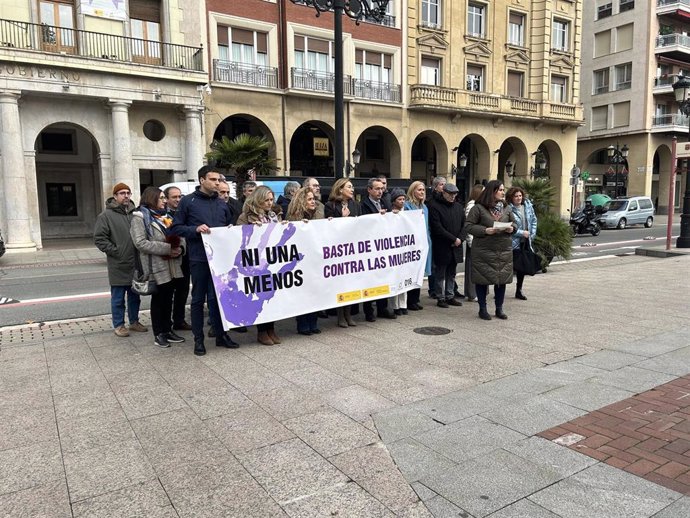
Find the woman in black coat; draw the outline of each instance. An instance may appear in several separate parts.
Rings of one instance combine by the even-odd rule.
[[[462,306],[461,302],[454,297],[455,278],[457,262],[463,262],[463,251],[462,246],[465,218],[463,205],[455,201],[458,194],[458,188],[453,184],[447,183],[441,195],[435,197],[429,205],[429,227],[432,243],[432,256],[434,281],[435,285],[434,289],[438,297],[437,306],[444,308],[451,306]]]
[[[505,201],[505,187],[500,180],[491,180],[467,215],[466,232],[474,236],[472,243],[472,263],[471,268],[472,282],[476,285],[476,289],[479,306],[479,318],[486,320],[491,320],[487,307],[488,286],[493,284],[495,293],[496,317],[504,320],[508,318],[503,309],[506,285],[512,282],[513,273],[512,256],[512,242],[511,235],[517,228],[512,214]]]

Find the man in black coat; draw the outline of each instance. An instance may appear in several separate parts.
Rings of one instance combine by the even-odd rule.
[[[375,215],[384,214],[391,209],[390,203],[387,204],[383,198],[385,188],[383,182],[378,178],[370,178],[367,185],[367,195],[360,202],[362,216],[367,215]],[[377,313],[379,318],[384,318],[393,319],[397,318],[394,312],[387,308],[387,298],[376,300]],[[377,319],[374,315],[373,303],[371,301],[363,303],[366,321],[373,322]]]
[[[461,302],[454,297],[455,276],[457,263],[463,262],[462,242],[464,238],[464,228],[465,218],[463,205],[455,201],[458,194],[458,189],[454,184],[446,183],[440,196],[436,196],[429,204],[429,225],[432,243],[432,256],[435,291],[438,297],[437,306],[444,308],[451,306],[462,306]]]

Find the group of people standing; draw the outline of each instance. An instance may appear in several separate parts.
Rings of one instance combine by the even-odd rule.
[[[183,196],[179,188],[170,187],[164,192],[154,186],[144,189],[138,208],[131,200],[131,189],[124,183],[118,183],[95,225],[94,242],[107,255],[114,333],[121,337],[128,336],[130,331],[147,332],[148,328],[139,322],[140,297],[130,287],[135,268],[154,280],[157,287],[151,299],[151,325],[156,346],[165,347],[186,340],[174,331],[191,330],[194,338],[194,355],[205,355],[204,304],[208,307],[210,328],[208,335],[215,338],[216,347],[235,348],[240,347],[223,328],[210,270],[202,239],[214,227],[225,227],[236,224],[260,224],[282,221],[308,221],[326,218],[355,217],[418,209],[424,213],[430,250],[425,267],[430,289],[440,307],[461,306],[455,281],[457,264],[466,259],[465,291],[469,299],[478,301],[480,319],[491,320],[486,304],[489,286],[494,285],[497,318],[507,319],[503,306],[506,284],[513,282],[512,251],[526,241],[529,246],[536,233],[536,215],[523,190],[513,187],[506,200],[504,184],[496,180],[474,187],[466,208],[457,200],[458,188],[441,178],[435,178],[430,198],[422,181],[412,182],[406,192],[398,188],[388,191],[386,177],[382,175],[368,180],[366,194],[357,202],[353,183],[346,177],[335,181],[325,204],[321,201],[320,185],[316,178],[307,178],[302,185],[290,181],[278,201],[270,187],[244,182],[240,201],[230,197],[230,187],[220,172],[210,165],[199,169],[199,185],[193,193]],[[393,319],[424,308],[420,303],[421,289],[416,289],[393,297],[362,303],[365,321],[372,322],[379,318]],[[318,319],[324,312],[296,316],[297,333],[304,335],[319,334]],[[273,322],[257,325],[257,342],[266,345],[281,344]],[[337,325],[344,328],[357,325],[353,318],[358,305],[337,307]],[[191,325],[185,319],[185,308],[191,278]],[[518,275],[517,299],[527,300],[522,291],[523,276]],[[130,326],[125,326],[125,308]],[[463,258],[463,242],[467,248]]]

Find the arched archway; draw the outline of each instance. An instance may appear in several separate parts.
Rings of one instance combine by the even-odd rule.
[[[541,142],[533,156],[535,162],[533,166],[535,172],[534,176],[550,177],[551,185],[557,190],[553,201],[554,205],[558,210],[570,206],[572,195],[565,199],[564,183],[566,176],[568,180],[565,184],[565,186],[569,186],[570,170],[564,171],[563,156],[560,146],[553,140],[548,139]]]
[[[93,135],[81,126],[72,123],[60,122],[51,124],[42,129],[34,143],[38,203],[42,239],[85,237],[92,236],[94,222],[104,205],[101,194],[101,173],[99,145]]]
[[[530,172],[528,164],[529,160],[527,149],[525,144],[518,137],[508,137],[501,145],[499,149],[497,167],[497,179],[510,185],[514,177],[525,177],[529,176]]]
[[[356,177],[373,177],[383,173],[390,178],[399,178],[401,171],[401,149],[397,138],[389,129],[382,126],[372,126],[365,129],[357,139],[354,148],[360,152],[360,162],[354,171]]]
[[[246,114],[237,114],[227,117],[214,129],[213,140],[219,140],[226,135],[229,139],[233,139],[239,135],[245,133],[254,136],[263,136],[270,140],[273,144],[268,154],[272,158],[277,158],[276,153],[276,145],[274,137],[268,126],[261,120],[254,116]]]
[[[429,129],[418,134],[412,143],[411,154],[411,180],[418,180],[423,181],[428,185],[435,176],[446,176],[450,166],[447,161],[448,153],[448,147],[442,136],[436,132]]]
[[[334,130],[327,123],[312,120],[301,124],[295,131],[290,140],[290,176],[334,177],[334,163],[333,159],[334,145]]]
[[[478,183],[483,183],[491,179],[492,175],[491,168],[491,161],[492,155],[488,143],[481,135],[475,134],[469,134],[462,139],[456,149],[454,147],[456,164],[460,164],[460,160],[463,155],[467,158],[467,163],[464,169],[458,167],[455,181],[465,201],[468,197],[472,186]]]

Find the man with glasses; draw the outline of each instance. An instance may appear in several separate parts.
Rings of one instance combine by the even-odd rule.
[[[132,291],[131,286],[135,264],[134,256],[135,248],[130,235],[130,224],[135,206],[131,199],[131,188],[123,183],[119,183],[113,187],[113,196],[107,200],[105,210],[97,217],[94,230],[94,242],[98,249],[106,254],[109,283],[111,287],[111,309],[114,332],[118,337],[128,337],[130,331],[145,332],[149,330],[139,322],[140,296]],[[126,307],[129,323],[129,329],[125,325],[125,309]]]
[[[198,170],[199,184],[195,191],[182,199],[174,217],[171,233],[186,238],[192,282],[191,321],[195,343],[194,354],[198,356],[206,354],[204,342],[204,301],[208,306],[211,320],[215,333],[216,347],[236,348],[240,346],[232,340],[223,329],[211,273],[201,235],[211,233],[213,227],[229,226],[232,222],[232,216],[227,204],[219,198],[219,187],[222,175],[213,166],[204,166]]]

